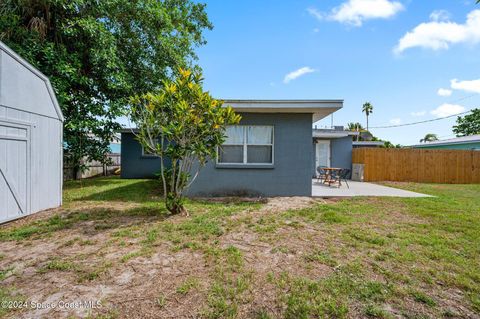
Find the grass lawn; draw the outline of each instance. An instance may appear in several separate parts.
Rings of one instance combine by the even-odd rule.
[[[215,200],[193,200],[186,203],[191,217],[167,215],[162,202],[157,181],[101,178],[65,184],[63,208],[45,212],[0,227],[0,317],[129,318],[446,318],[480,318],[480,185],[452,185],[391,183],[388,185],[437,196],[432,198],[357,198],[337,200],[315,200],[308,198],[277,198],[267,201]],[[100,302],[94,307],[33,309],[31,302],[56,305],[60,302]],[[22,302],[20,309],[7,309],[14,301]]]

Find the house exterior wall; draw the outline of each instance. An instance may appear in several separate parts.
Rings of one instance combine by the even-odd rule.
[[[159,173],[161,168],[161,161],[159,157],[144,155],[142,153],[142,147],[138,141],[135,138],[134,134],[130,132],[122,132],[121,141],[121,178],[155,178],[155,174]]]
[[[239,195],[268,196],[311,196],[312,191],[311,174],[309,167],[312,167],[312,150],[311,146],[312,136],[312,114],[294,114],[241,113],[242,119],[239,125],[274,125],[274,166],[256,167],[246,167],[241,165],[235,168],[228,168],[211,161],[201,170],[199,175],[187,193],[192,196],[210,196]]]
[[[253,166],[239,165],[232,166],[217,164],[215,160],[210,161],[201,170],[197,178],[188,191],[188,196],[213,196],[236,195],[267,196],[311,196],[311,184],[312,150],[311,146],[312,136],[312,114],[260,113],[240,113],[242,117],[240,125],[274,125],[274,165],[257,165]],[[160,160],[156,158],[148,158],[142,157],[142,149],[132,133],[122,133],[122,167],[121,174],[122,178],[152,178],[160,169]]]
[[[347,137],[324,139],[322,140],[330,140],[330,164],[332,167],[352,169],[352,136],[347,136]],[[313,143],[313,175],[316,176],[315,157],[315,140]],[[322,139],[321,137],[317,139]]]
[[[476,150],[480,150],[480,142],[475,142],[477,143],[462,143],[446,145],[434,145],[417,147],[415,148],[424,149],[438,149],[465,150],[470,150],[474,149]]]

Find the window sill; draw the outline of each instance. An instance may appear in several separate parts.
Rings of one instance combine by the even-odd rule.
[[[275,168],[274,164],[227,164],[217,163],[215,167],[219,169],[273,169]]]

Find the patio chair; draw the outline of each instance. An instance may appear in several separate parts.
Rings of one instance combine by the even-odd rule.
[[[347,186],[348,189],[349,187],[347,179],[349,177],[350,173],[350,171],[352,170],[344,168],[346,169],[342,169],[335,173],[334,177],[333,175],[334,182],[338,182],[339,188],[341,185],[342,180],[344,181]]]
[[[326,166],[318,166],[316,170],[317,170],[317,174],[316,179],[317,177],[317,182],[321,182],[323,179],[324,181],[327,176],[327,174],[325,170],[323,168]]]

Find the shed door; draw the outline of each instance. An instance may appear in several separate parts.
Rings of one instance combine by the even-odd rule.
[[[2,120],[0,123],[0,222],[17,218],[29,213],[30,206],[29,193],[29,147],[29,132],[28,127],[7,122]]]

